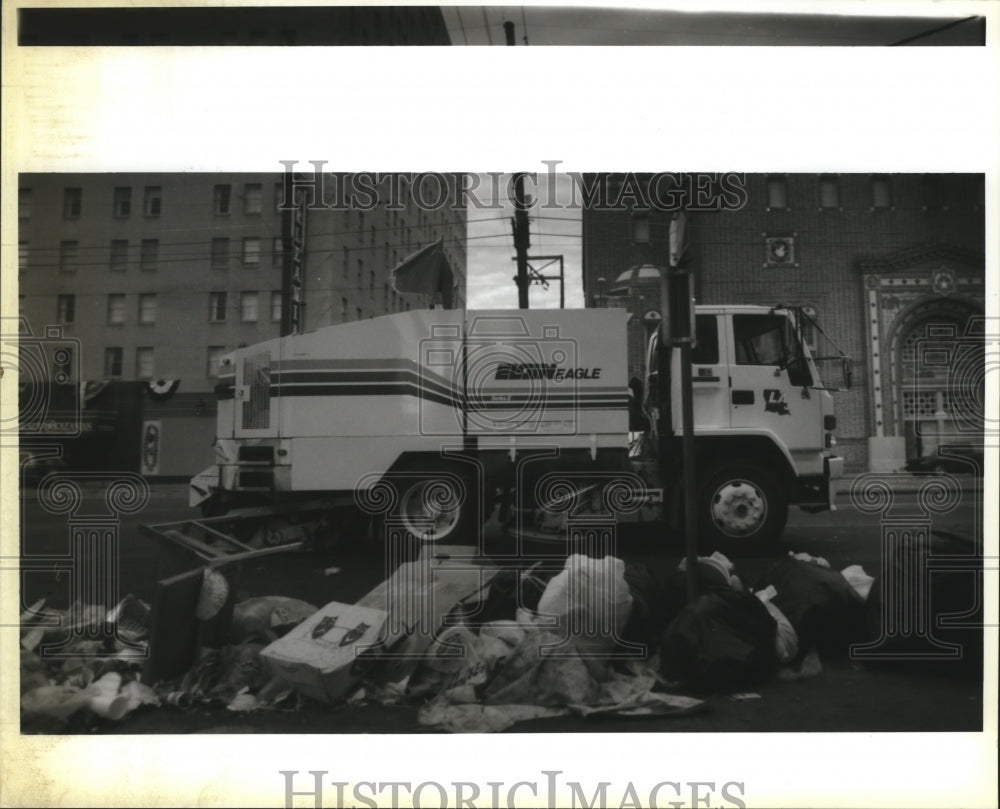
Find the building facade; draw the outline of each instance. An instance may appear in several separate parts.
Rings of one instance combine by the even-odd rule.
[[[981,441],[983,417],[982,374],[985,285],[985,187],[983,175],[933,174],[761,174],[742,177],[741,204],[710,210],[688,210],[686,263],[694,272],[699,303],[785,304],[803,307],[820,327],[806,334],[814,353],[827,354],[832,344],[854,359],[853,388],[835,394],[838,416],[838,448],[852,471],[896,471],[909,459],[931,453],[940,444]],[[655,273],[641,271],[642,265],[667,265],[671,211],[626,194],[622,205],[585,205],[583,216],[583,257],[586,306],[623,305],[633,313],[629,364],[641,370],[641,344],[659,313],[659,291]],[[628,178],[612,177],[610,197],[626,183]],[[648,174],[638,185],[648,188]]]
[[[92,448],[76,461],[90,468],[113,457],[116,467],[162,476],[189,476],[212,462],[215,408],[214,387],[220,358],[233,349],[279,336],[290,299],[289,271],[292,260],[291,213],[286,206],[284,174],[191,174],[33,174],[19,177],[18,269],[20,314],[33,339],[46,335],[70,341],[78,353],[72,364],[80,385],[83,431],[93,439],[99,427],[127,449],[110,452]],[[424,212],[409,193],[392,212],[378,196],[362,211],[347,207],[308,211],[304,241],[297,256],[301,264],[303,328],[312,328],[431,305],[428,295],[395,293],[390,282],[393,265],[427,241],[440,238],[454,270],[456,301],[465,305],[465,218],[446,207]]]

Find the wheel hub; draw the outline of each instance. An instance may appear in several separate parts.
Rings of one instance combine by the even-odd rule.
[[[412,485],[404,494],[400,509],[400,514],[407,532],[427,542],[437,542],[448,536],[458,524],[461,511],[460,498],[452,486],[443,481],[426,481]]]
[[[748,481],[728,481],[716,490],[711,503],[711,516],[714,523],[724,534],[736,537],[744,537],[759,530],[767,515],[767,502],[760,489]]]

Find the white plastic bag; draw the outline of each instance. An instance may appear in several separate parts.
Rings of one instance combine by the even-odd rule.
[[[567,559],[563,570],[551,580],[539,600],[538,618],[556,616],[560,628],[553,630],[572,640],[578,651],[583,653],[598,654],[612,650],[622,635],[632,610],[632,597],[624,577],[625,562],[611,555],[598,559],[575,553]]]
[[[840,572],[848,582],[861,597],[863,600],[867,600],[869,593],[874,582],[874,577],[868,575],[860,565],[851,565]]]

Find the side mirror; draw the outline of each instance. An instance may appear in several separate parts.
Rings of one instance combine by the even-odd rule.
[[[853,378],[853,363],[851,357],[844,356],[842,359],[842,373],[844,384],[844,388],[847,390],[851,389]]]

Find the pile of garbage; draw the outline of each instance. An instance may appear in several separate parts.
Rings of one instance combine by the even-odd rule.
[[[879,584],[856,564],[837,571],[825,559],[795,552],[774,561],[751,587],[743,583],[732,562],[719,552],[697,560],[697,596],[688,601],[685,560],[670,575],[658,576],[647,565],[610,557],[569,556],[561,568],[500,569],[489,560],[443,553],[439,547],[400,567],[356,604],[330,603],[320,608],[294,598],[271,596],[245,599],[223,614],[227,594],[216,572],[206,570],[194,615],[200,623],[228,616],[221,642],[196,645],[188,668],[177,677],[152,678],[147,654],[152,622],[150,605],[129,596],[108,612],[99,606],[46,612],[41,601],[22,615],[21,688],[22,722],[118,721],[142,707],[167,705],[182,709],[213,705],[234,711],[297,710],[310,700],[351,704],[413,705],[421,725],[449,731],[499,731],[523,720],[565,715],[673,716],[702,710],[708,695],[743,690],[769,680],[792,681],[820,675],[824,655],[844,653],[850,644],[879,636]],[[45,651],[66,634],[68,625],[79,637],[102,629],[103,639],[83,639]]]

